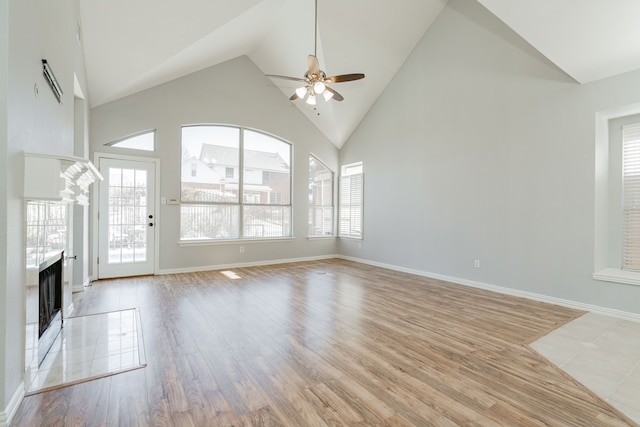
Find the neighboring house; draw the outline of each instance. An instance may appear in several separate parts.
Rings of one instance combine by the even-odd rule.
[[[289,193],[289,179],[290,167],[279,154],[254,150],[244,150],[245,155],[244,162],[245,173],[243,186],[244,188],[243,195],[245,203],[266,204],[285,204],[289,202],[286,198]],[[200,155],[200,162],[208,167],[218,176],[224,177],[220,181],[225,190],[237,196],[239,183],[239,167],[240,161],[238,148],[203,143]],[[185,172],[183,167],[183,181]]]
[[[222,176],[206,164],[196,157],[183,158],[181,171],[182,195],[189,195],[189,199],[207,202],[224,201],[235,196],[226,191],[225,184],[226,182]]]

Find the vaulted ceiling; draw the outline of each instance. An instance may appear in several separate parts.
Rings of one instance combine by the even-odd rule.
[[[81,28],[91,105],[96,106],[246,54],[264,73],[302,77],[307,68],[307,56],[314,52],[314,0],[185,0],[179,1],[129,0],[80,0]],[[298,100],[294,104],[340,149],[445,6],[448,0],[318,0],[318,56],[320,67],[330,75],[361,72],[366,74],[366,79],[333,85],[346,99],[341,102],[320,100],[314,108]],[[457,1],[478,1],[578,83],[586,83],[640,68],[640,26],[636,23],[640,12],[639,0],[452,0]],[[299,84],[293,81],[265,78],[265,84],[276,84],[287,98]]]

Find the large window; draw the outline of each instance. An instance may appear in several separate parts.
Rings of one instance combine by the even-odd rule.
[[[334,234],[334,219],[333,194],[334,176],[333,172],[314,156],[309,156],[309,204],[308,233],[309,237],[330,236]]]
[[[622,155],[623,197],[622,252],[622,270],[640,272],[640,123],[634,123],[632,124],[624,125],[622,129],[622,140],[623,151]]]
[[[291,144],[257,131],[228,126],[185,126],[182,130],[181,226],[181,240],[194,240],[252,239],[286,237],[291,237]]]
[[[622,108],[616,108],[599,112],[596,117],[595,188],[594,197],[594,279],[636,285],[640,285],[640,108],[633,106]]]
[[[363,235],[363,166],[362,162],[342,166],[340,181],[339,208],[339,236],[344,237],[361,239]]]

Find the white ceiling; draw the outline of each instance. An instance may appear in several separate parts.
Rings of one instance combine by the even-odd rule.
[[[179,2],[150,0],[80,0],[82,34],[91,106],[96,106],[242,55],[247,55],[264,73],[302,77],[307,68],[307,56],[314,51],[314,0],[183,0]],[[299,109],[340,149],[446,4],[444,0],[318,0],[318,56],[321,68],[331,75],[362,72],[366,74],[366,79],[333,85],[345,98],[344,102],[319,101],[316,110],[300,101],[295,102]],[[640,68],[640,26],[636,23],[640,12],[640,0],[477,0],[580,84]],[[297,87],[296,82],[272,78],[287,98]]]

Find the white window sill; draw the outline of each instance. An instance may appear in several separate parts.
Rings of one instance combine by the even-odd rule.
[[[307,239],[311,241],[316,240],[329,240],[336,239],[336,236],[334,235],[323,235],[321,236],[308,236]]]
[[[640,286],[640,273],[636,272],[625,271],[620,269],[608,268],[603,270],[593,273],[593,278],[596,280],[606,281],[625,284],[636,285]]]
[[[177,245],[181,247],[196,246],[224,245],[235,244],[241,245],[245,244],[262,243],[285,242],[289,242],[295,240],[293,237],[281,237],[277,238],[251,239],[237,239],[217,240],[213,239],[191,240],[180,240]]]

